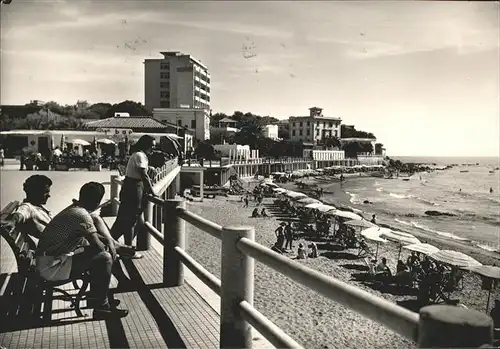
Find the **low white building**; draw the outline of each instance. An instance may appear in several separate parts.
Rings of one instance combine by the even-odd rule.
[[[215,150],[221,152],[222,157],[228,157],[231,159],[242,159],[246,160],[252,158],[252,151],[249,145],[229,144],[218,144],[213,146]]]
[[[320,150],[304,149],[303,154],[304,158],[312,159],[316,161],[331,161],[344,160],[345,156],[345,152],[342,150]]]
[[[221,135],[226,137],[232,135],[236,134],[239,130],[236,126],[238,122],[229,118],[224,118],[217,122],[217,125],[211,127],[210,129],[211,137],[216,140],[216,137]]]
[[[267,125],[263,127],[263,136],[274,140],[278,139],[278,132],[279,128],[278,125],[274,125],[270,124],[272,125]]]
[[[155,108],[153,111],[153,118],[161,122],[168,122],[180,126],[185,126],[191,129],[195,130],[195,137],[198,141],[202,141],[210,139],[210,117],[209,113],[206,109],[198,108]]]

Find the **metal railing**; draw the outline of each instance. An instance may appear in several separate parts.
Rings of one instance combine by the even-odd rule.
[[[184,281],[184,267],[189,268],[200,280],[221,297],[220,348],[251,348],[253,339],[251,327],[255,328],[277,348],[302,348],[302,346],[253,307],[254,285],[254,262],[257,261],[272,268],[302,285],[377,322],[410,340],[417,342],[419,347],[478,347],[493,340],[493,321],[488,315],[476,311],[448,305],[433,305],[422,308],[418,314],[372,294],[319,272],[281,255],[259,244],[254,241],[254,228],[249,226],[221,226],[187,210],[185,201],[176,199],[165,200],[149,196],[148,205],[144,213],[145,227],[143,234],[152,235],[163,247],[163,284],[168,287],[182,285]],[[222,241],[221,280],[213,275],[188,254],[185,249],[186,233],[186,222]],[[160,209],[162,218],[158,218]]]

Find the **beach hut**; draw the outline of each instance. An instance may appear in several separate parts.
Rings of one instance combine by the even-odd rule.
[[[486,287],[483,286],[483,290],[485,288],[488,290],[488,295],[486,307],[486,314],[489,310],[489,306],[491,295],[491,291],[493,287],[493,280],[500,280],[500,268],[495,266],[488,266],[480,265],[482,266],[477,266],[466,268],[465,269],[480,275],[488,280]]]
[[[380,233],[379,229],[381,229],[377,226],[376,226],[364,230],[359,234],[368,240],[369,240],[376,243],[377,248],[376,249],[376,253],[375,258],[376,260],[378,256],[379,244],[381,243],[385,243],[389,240],[386,240],[380,237]]]

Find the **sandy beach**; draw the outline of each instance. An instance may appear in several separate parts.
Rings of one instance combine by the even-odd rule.
[[[265,266],[257,263],[255,271],[255,307],[304,346],[310,348],[354,347],[375,348],[412,348],[416,345],[382,326],[338,304],[323,297]],[[391,289],[377,290],[373,286],[354,279],[353,275],[364,273],[364,260],[355,258],[357,250],[331,251],[322,250],[319,244],[319,258],[298,261],[301,263],[340,280],[357,286],[371,293],[416,311],[416,296]],[[250,219],[251,212],[257,203],[251,202],[249,208],[244,208],[239,196],[235,197],[219,197],[201,202],[187,203],[190,210],[224,226],[238,224],[255,226],[256,241],[265,246],[271,246],[276,240],[274,231],[280,222],[276,217]],[[188,225],[188,249],[190,254],[216,276],[220,278],[220,241]],[[481,282],[478,276],[469,273],[464,276],[464,290],[454,292],[451,296],[470,308],[485,312],[487,292],[480,289]],[[476,251],[471,247],[422,234],[417,237],[437,246],[467,253],[485,264],[492,264],[496,259],[483,250]],[[390,242],[379,247],[379,258],[386,257],[391,270],[395,270],[398,248],[396,244]],[[347,196],[344,191],[357,181],[350,181],[349,185],[334,186],[335,196],[338,197],[337,205],[346,204]],[[262,204],[266,207],[270,207],[274,199],[266,198]],[[294,183],[282,186],[296,189]],[[406,259],[408,253],[403,250],[402,259]],[[293,243],[295,249],[301,241],[297,241]],[[292,259],[295,254],[288,254]],[[492,301],[496,295],[492,293]]]

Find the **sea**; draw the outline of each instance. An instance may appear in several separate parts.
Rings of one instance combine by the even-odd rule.
[[[418,231],[454,240],[470,243],[489,251],[500,252],[500,170],[493,170],[500,166],[500,158],[444,158],[390,157],[405,162],[427,163],[442,166],[456,164],[460,165],[447,170],[419,173],[410,177],[393,179],[373,178],[355,179],[356,185],[346,185],[346,192],[350,198],[350,206],[371,215],[376,214],[378,222],[406,232]],[[455,216],[430,216],[424,213],[429,210],[452,214]],[[364,203],[367,199],[371,203]]]

